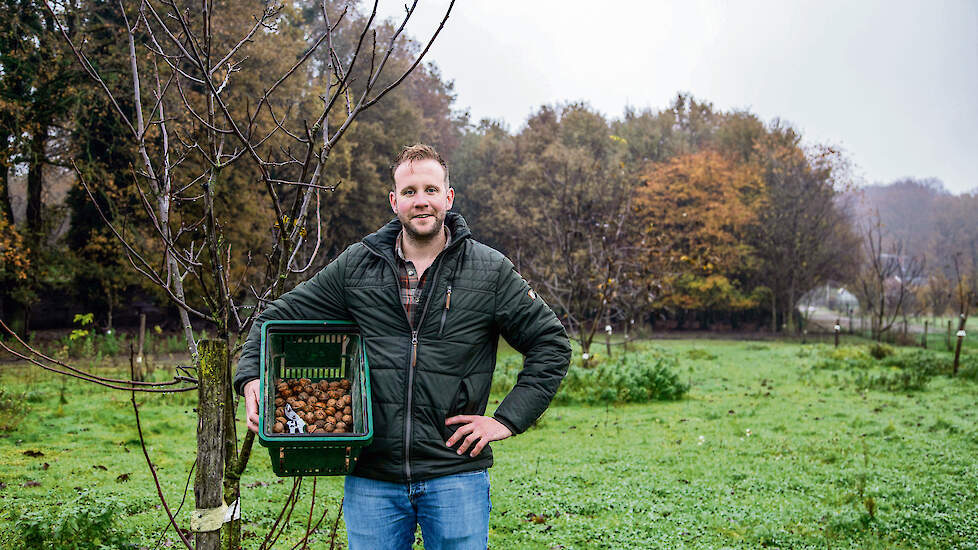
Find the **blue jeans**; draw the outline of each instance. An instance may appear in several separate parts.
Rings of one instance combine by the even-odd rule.
[[[485,550],[487,546],[489,512],[491,507],[489,499],[489,478],[486,470],[456,474],[412,483],[393,483],[347,475],[345,481],[345,496],[343,511],[347,530],[349,550],[411,550],[414,541],[416,528],[420,523],[425,550]]]

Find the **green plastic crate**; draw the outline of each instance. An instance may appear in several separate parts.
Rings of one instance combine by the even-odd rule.
[[[271,320],[262,324],[260,358],[259,443],[268,448],[274,472],[279,476],[302,476],[345,475],[351,472],[362,449],[372,441],[373,431],[369,370],[365,344],[356,325],[345,321],[319,321]],[[306,434],[273,433],[276,391],[273,382],[278,379],[307,378],[314,382],[347,379],[351,381],[353,432],[340,434],[324,433]]]

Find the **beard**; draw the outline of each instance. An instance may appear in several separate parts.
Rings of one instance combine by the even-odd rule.
[[[437,237],[443,231],[444,223],[444,216],[439,217],[435,213],[430,216],[433,221],[430,226],[418,228],[414,223],[417,220],[410,218],[406,221],[402,219],[402,226],[408,237],[417,242],[428,242]],[[429,222],[425,222],[427,226]]]

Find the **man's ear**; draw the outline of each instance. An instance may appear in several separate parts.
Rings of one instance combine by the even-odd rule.
[[[454,199],[455,192],[453,187],[449,187],[447,191],[447,206],[446,210],[450,210],[452,208]]]
[[[389,194],[389,198],[390,204],[392,209],[395,214],[397,213],[396,201],[396,197],[394,192],[392,190]]]

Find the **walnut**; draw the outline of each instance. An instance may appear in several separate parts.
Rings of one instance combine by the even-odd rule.
[[[324,429],[327,433],[334,432],[335,428],[335,424],[331,422],[327,421]]]
[[[297,400],[291,403],[293,409],[300,410],[302,410],[306,405],[305,401],[301,400]]]
[[[343,413],[346,414],[352,414],[352,410],[351,406],[347,405],[342,410]]]
[[[318,400],[316,396],[314,395],[309,395],[307,399],[306,400],[309,404],[313,404],[317,403]]]
[[[283,433],[285,429],[285,427],[284,423],[280,422],[276,422],[273,427],[273,432],[276,433]]]
[[[348,390],[352,386],[352,382],[347,379],[345,379],[341,381],[340,385],[343,389]]]
[[[287,423],[287,419],[283,416],[278,416],[280,417],[276,417],[276,421],[283,424],[283,425]]]
[[[324,411],[326,415],[331,417],[336,413],[336,409],[333,407],[325,407]]]
[[[278,417],[283,417],[285,413],[284,412],[284,408],[282,407],[277,407],[275,410],[275,416]]]
[[[353,420],[352,416],[348,414],[344,414],[342,417],[342,422],[348,425],[352,424]]]
[[[279,395],[284,398],[287,398],[292,396],[292,390],[287,387],[280,390],[279,391]]]
[[[301,386],[305,386],[311,384],[311,380],[307,378],[302,378],[298,380],[298,382]]]
[[[346,432],[347,430],[347,425],[343,422],[341,421],[336,424],[335,431],[338,432]]]
[[[278,407],[284,406],[286,400],[282,397],[276,397],[274,401],[275,406]]]
[[[340,387],[340,382],[335,380],[330,382],[329,381],[327,388],[330,390],[334,390]]]
[[[325,420],[326,416],[327,416],[324,411],[320,409],[313,412],[312,414],[316,421]]]
[[[297,396],[300,400],[305,401],[307,401],[309,397],[309,394],[304,391],[301,391]]]
[[[331,398],[326,401],[327,407],[333,408],[337,406],[337,400],[333,398]]]

